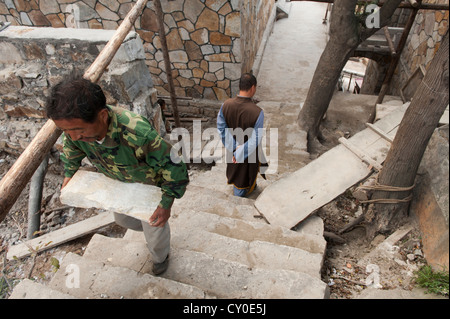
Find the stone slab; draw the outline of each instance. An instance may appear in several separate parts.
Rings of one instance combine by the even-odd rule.
[[[290,228],[294,227],[316,210],[331,201],[352,186],[369,175],[372,169],[351,151],[342,145],[338,145],[292,174],[278,180],[266,188],[256,200],[255,205],[261,214],[272,224]],[[383,162],[390,148],[390,143],[381,137],[371,129],[366,129],[349,138],[352,144],[379,163]],[[395,136],[399,124],[407,107],[406,104],[374,124],[377,127],[391,137]]]
[[[12,293],[8,299],[75,299],[75,297],[61,292],[39,283],[33,281],[28,279],[24,279],[18,284],[13,289]]]
[[[360,293],[355,295],[353,299],[445,299],[449,300],[447,297],[426,293],[423,289],[415,288],[410,291],[404,290],[399,288],[391,289],[391,290],[371,288],[367,288]]]
[[[11,26],[1,32],[1,37],[5,37],[19,39],[50,39],[54,40],[61,39],[74,39],[82,41],[97,42],[107,42],[112,38],[115,33],[115,30],[86,29],[66,28],[53,28],[49,27],[45,28],[45,32],[42,32],[42,28],[38,27],[16,26]],[[124,41],[132,37],[136,36],[136,32],[130,32]]]
[[[102,261],[98,261],[82,257],[72,253],[68,253],[63,260],[58,271],[56,272],[49,285],[53,289],[75,296],[77,298],[87,298],[98,299],[102,298],[129,299],[153,298],[158,299],[167,299],[186,298],[203,299],[205,295],[203,291],[195,287],[159,277],[155,277],[148,274],[140,274],[128,268],[118,267],[107,265]]]
[[[198,229],[249,242],[256,241],[261,241],[270,242],[275,244],[298,248],[314,254],[325,254],[326,242],[323,236],[319,236],[304,232],[300,232],[292,231],[281,226],[271,225],[264,223],[240,220],[232,218],[224,217],[213,214],[190,210],[186,210],[181,214],[172,217],[171,222],[171,228],[174,234],[179,229],[189,229],[193,230]]]
[[[320,278],[323,255],[316,253],[311,253],[301,249],[262,241],[254,241],[250,242],[216,234],[200,229],[193,232],[191,228],[182,229],[178,227],[171,227],[171,247],[205,253],[216,258],[237,262],[246,265],[251,268],[274,269],[281,269],[307,273],[313,277]],[[151,257],[146,246],[145,239],[142,232],[134,232],[123,238],[112,238],[99,235],[94,235],[84,253],[83,258],[103,260],[106,264],[128,268],[143,273],[151,271]]]
[[[264,298],[277,299],[289,298],[296,299],[323,299],[329,296],[328,286],[318,278],[313,277],[308,274],[279,269],[272,270],[256,268],[251,269],[247,266],[240,263],[219,259],[203,253],[180,249],[172,249],[169,266],[166,272],[162,274],[163,277],[198,287],[210,294],[219,298],[237,298],[260,299]]]
[[[128,268],[141,273],[148,273],[151,269],[151,257],[145,241],[145,238],[142,232],[135,232],[142,235],[142,240],[136,240],[138,237],[133,238],[133,240],[128,240],[121,238],[112,238],[97,234],[92,237],[83,255],[84,258],[103,261],[107,265],[123,267]]]
[[[10,246],[8,250],[7,257],[10,260],[14,258],[20,258],[28,256],[34,251],[39,252],[52,248],[90,233],[98,229],[114,223],[114,215],[106,212],[60,229],[17,245]]]
[[[224,259],[241,263],[251,268],[272,269],[280,269],[289,270],[306,273],[316,278],[320,278],[320,272],[322,264],[323,255],[316,253],[312,253],[298,248],[271,243],[263,241],[245,241],[205,231],[200,229],[194,232],[190,229],[181,230],[179,227],[172,231],[172,246],[177,248],[205,253],[216,258]]]
[[[161,200],[162,193],[161,189],[155,186],[136,183],[126,183],[111,179],[100,173],[79,170],[65,187],[61,191],[60,201],[64,204],[76,207],[89,208],[93,207],[109,211],[128,215],[141,220],[148,221]]]

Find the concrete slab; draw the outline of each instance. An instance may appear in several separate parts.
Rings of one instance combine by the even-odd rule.
[[[34,252],[40,252],[57,246],[95,231],[110,224],[114,223],[114,217],[112,213],[105,212],[82,221],[43,235],[39,237],[29,240],[17,245],[10,246],[8,250],[7,257],[10,260],[14,258],[20,258],[30,256]]]
[[[106,210],[112,212],[120,213],[131,216],[135,218],[147,221],[149,220],[161,200],[162,193],[159,187],[137,183],[125,183],[107,177],[100,173],[78,170],[67,185],[61,190],[60,201],[64,204],[76,207],[89,208],[93,207]]]
[[[398,288],[389,290],[372,288],[367,288],[360,293],[356,295],[351,299],[448,299],[446,297],[433,294],[428,294],[422,289],[416,288],[410,291]]]
[[[255,206],[259,211],[271,224],[291,228],[295,226],[316,210],[331,201],[350,187],[366,177],[372,169],[351,151],[342,145],[338,145],[307,165],[292,174],[273,183],[265,189],[255,202]],[[381,137],[371,129],[365,129],[349,139],[354,146],[361,150],[376,162],[382,163],[385,158],[390,147],[390,143]],[[395,136],[396,131],[406,109],[407,104],[396,112],[391,113],[375,124],[379,129],[392,137]]]

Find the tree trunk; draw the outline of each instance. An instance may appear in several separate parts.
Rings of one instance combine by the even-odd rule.
[[[320,151],[320,142],[322,139],[320,132],[320,124],[327,110],[333,95],[342,70],[350,57],[359,44],[369,37],[378,29],[368,28],[364,25],[365,21],[361,21],[355,14],[357,0],[335,0],[333,10],[330,19],[330,38],[322,54],[314,74],[311,85],[304,104],[298,116],[298,123],[301,129],[307,132],[308,148],[308,152],[315,152]],[[380,20],[380,27],[386,25],[401,0],[388,0],[383,6],[379,13]]]
[[[449,62],[448,58],[449,52],[448,31],[442,40],[440,48],[432,61],[422,82],[415,93],[408,109],[405,114],[378,178],[378,183],[382,185],[407,188],[413,186],[417,172],[419,166],[428,143],[443,113],[449,102]],[[366,216],[366,222],[368,226],[368,238],[372,238],[378,233],[390,233],[402,223],[408,211],[412,190],[402,191],[388,191],[378,190],[374,192],[371,199],[377,201],[385,199],[394,201],[406,199],[406,202],[392,203],[381,203],[375,202]]]

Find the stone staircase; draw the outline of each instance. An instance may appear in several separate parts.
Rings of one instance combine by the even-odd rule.
[[[15,287],[10,299],[41,298],[148,298],[169,299],[238,298],[250,299],[277,298],[296,298],[319,299],[328,298],[328,286],[319,278],[326,246],[323,234],[323,222],[319,217],[311,216],[300,224],[295,231],[278,226],[269,225],[254,207],[254,199],[233,197],[231,186],[226,185],[225,164],[218,164],[207,172],[191,171],[191,182],[184,197],[175,201],[170,222],[172,236],[169,269],[159,277],[151,275],[151,261],[142,232],[128,230],[123,238],[114,238],[94,234],[83,255],[68,253],[60,263],[60,267],[48,284],[38,283],[25,279]],[[267,185],[258,181],[259,189]]]

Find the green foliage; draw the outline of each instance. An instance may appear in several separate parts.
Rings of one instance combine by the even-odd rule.
[[[419,271],[416,272],[417,277],[416,282],[421,288],[426,288],[428,293],[432,293],[445,296],[449,296],[449,272],[443,271],[438,271],[436,272],[432,270],[431,266],[426,265],[422,267]]]
[[[54,257],[52,257],[50,261],[52,266],[53,266],[53,271],[56,272],[60,267],[60,265],[58,259],[57,259]]]

